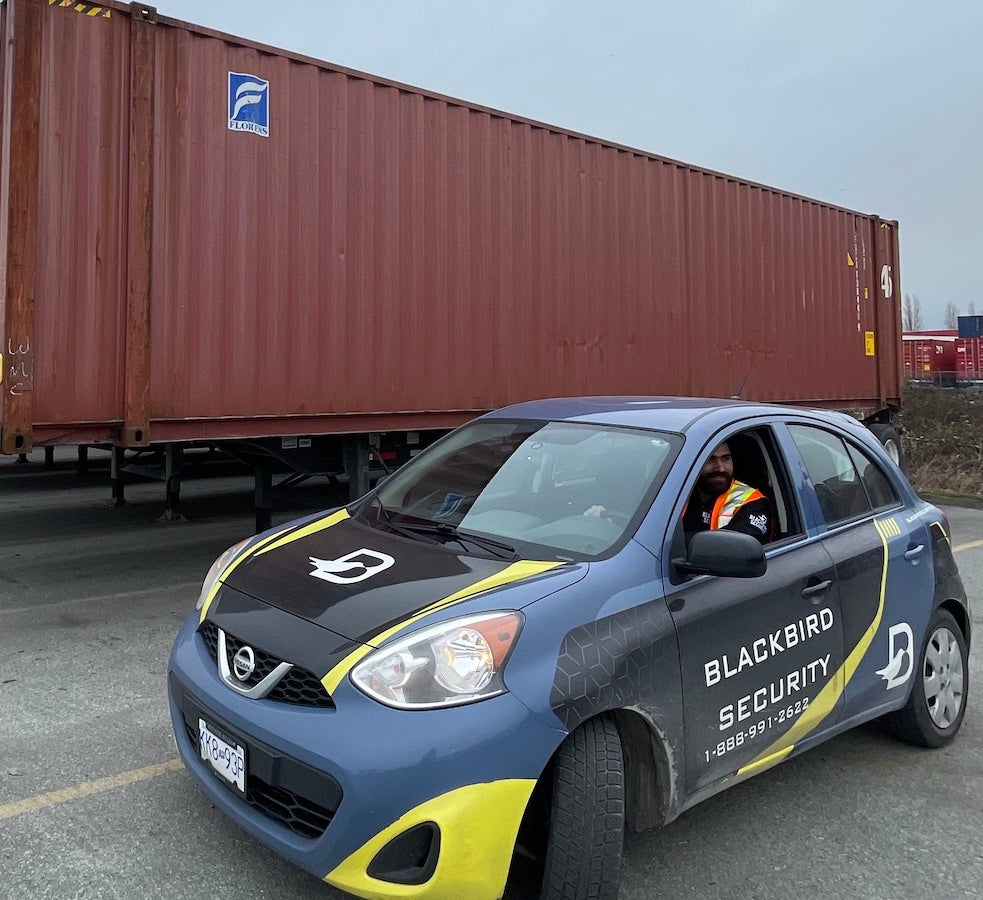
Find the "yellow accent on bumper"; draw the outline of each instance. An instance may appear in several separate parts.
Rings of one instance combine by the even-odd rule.
[[[328,693],[332,694],[351,669],[363,658],[389,637],[413,624],[431,613],[477,594],[540,574],[564,564],[559,562],[527,561],[519,561],[507,567],[498,573],[473,584],[432,604],[413,616],[373,637],[371,645],[366,644],[353,651],[322,678],[322,683]]]
[[[390,898],[425,898],[429,900],[496,900],[502,896],[520,823],[535,784],[533,779],[511,779],[462,787],[432,799],[411,810],[370,840],[327,875],[323,880],[340,889],[370,900],[386,900]],[[429,881],[421,885],[396,884],[369,877],[367,869],[375,855],[391,840],[408,829],[425,822],[435,822],[440,830],[440,851],[435,873]]]

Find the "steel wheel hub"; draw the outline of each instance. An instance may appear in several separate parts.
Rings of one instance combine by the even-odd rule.
[[[947,627],[941,627],[933,633],[927,647],[923,675],[924,691],[929,713],[935,725],[941,729],[949,728],[957,718],[961,710],[964,697],[964,680],[963,661],[956,638]]]

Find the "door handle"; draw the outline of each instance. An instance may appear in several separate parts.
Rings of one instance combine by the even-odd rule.
[[[832,583],[831,579],[827,579],[817,583],[807,586],[802,590],[801,595],[804,597],[816,596],[825,592],[829,589]]]
[[[920,544],[908,550],[904,554],[904,558],[909,561],[913,560],[923,552],[925,548],[923,544]]]

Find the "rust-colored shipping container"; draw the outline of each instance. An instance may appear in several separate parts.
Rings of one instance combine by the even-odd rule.
[[[443,429],[502,404],[533,397],[586,394],[733,395],[854,410],[868,416],[899,403],[902,372],[896,223],[160,17],[151,6],[8,0],[0,8],[0,67],[3,77],[0,189],[0,327],[3,361],[0,449],[11,454],[39,445],[87,443],[139,446],[161,442]]]
[[[957,344],[959,340],[955,331],[944,332],[904,332],[903,337],[903,356],[905,377],[908,381],[934,384],[940,386],[954,386],[957,376]]]
[[[957,383],[964,384],[978,384],[983,383],[983,338],[957,338],[955,343],[956,359],[956,373]]]

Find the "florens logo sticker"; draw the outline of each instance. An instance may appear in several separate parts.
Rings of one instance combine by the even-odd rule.
[[[265,137],[269,136],[270,115],[269,96],[270,82],[253,75],[229,71],[228,76],[228,129],[236,131],[245,131],[255,133]]]
[[[913,650],[914,644],[912,630],[907,623],[903,622],[892,626],[889,631],[889,662],[884,668],[875,672],[887,682],[886,686],[888,690],[907,683],[913,669]]]
[[[333,560],[328,560],[309,557],[311,565],[315,566],[315,571],[308,573],[313,577],[337,584],[349,584],[362,581],[391,567],[395,562],[394,558],[381,552],[363,548]]]
[[[441,507],[434,517],[438,519],[445,519],[450,517],[456,513],[466,498],[462,495],[454,493],[447,493]]]

